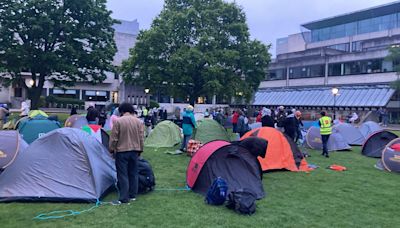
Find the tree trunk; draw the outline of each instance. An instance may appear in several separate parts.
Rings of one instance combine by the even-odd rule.
[[[42,92],[44,86],[45,76],[43,73],[41,73],[38,78],[39,82],[37,85],[35,83],[28,91],[28,96],[31,101],[31,110],[35,110],[39,109],[41,92]]]

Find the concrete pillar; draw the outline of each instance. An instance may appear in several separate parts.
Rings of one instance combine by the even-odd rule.
[[[216,95],[213,95],[212,102],[213,106],[217,105],[216,104]]]
[[[174,104],[174,98],[172,97],[170,97],[170,103],[173,104]]]
[[[329,81],[328,80],[328,70],[329,72],[328,61],[326,57],[325,60],[325,76],[324,74],[325,78],[324,81],[324,85],[328,85]]]
[[[51,95],[49,93],[49,88],[46,88],[46,96],[47,96]]]
[[[286,86],[288,87],[290,85],[289,82],[289,67],[287,67],[286,70]]]
[[[83,90],[79,90],[79,99],[82,100],[83,98]]]

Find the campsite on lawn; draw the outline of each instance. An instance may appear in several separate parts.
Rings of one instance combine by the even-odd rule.
[[[2,227],[125,227],[194,227],[200,225],[204,227],[267,227],[298,227],[302,226],[313,227],[396,227],[400,222],[400,218],[392,213],[398,210],[397,200],[399,175],[387,172],[380,171],[374,168],[377,159],[361,156],[360,147],[353,147],[353,151],[332,153],[330,160],[320,156],[320,151],[308,150],[312,157],[307,158],[308,163],[317,165],[321,167],[311,172],[300,172],[278,171],[263,174],[263,185],[267,196],[261,200],[257,201],[257,212],[252,216],[241,216],[223,207],[210,206],[204,203],[204,197],[193,192],[181,190],[185,187],[185,172],[190,159],[187,155],[169,155],[164,153],[167,149],[154,149],[146,148],[142,156],[151,163],[156,177],[156,190],[148,194],[141,196],[133,203],[117,207],[103,205],[93,210],[83,214],[59,219],[42,221],[33,219],[37,214],[60,210],[72,210],[81,211],[91,207],[95,204],[55,203],[0,203],[0,215]],[[348,170],[344,172],[336,172],[325,168],[332,164],[337,164],[346,166]],[[102,201],[109,201],[116,198],[117,194],[113,192]]]

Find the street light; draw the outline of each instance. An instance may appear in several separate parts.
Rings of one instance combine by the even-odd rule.
[[[338,95],[339,89],[335,87],[334,86],[331,91],[334,97],[333,111],[334,111],[333,119],[336,120],[336,106],[335,108],[336,104],[336,96]]]
[[[145,88],[144,91],[146,95],[146,106],[149,106],[149,102],[150,104],[149,99],[149,95],[150,89],[149,88]]]

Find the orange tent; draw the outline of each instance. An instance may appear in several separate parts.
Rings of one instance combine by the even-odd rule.
[[[303,155],[297,146],[293,141],[278,130],[274,128],[266,127],[262,127],[249,131],[240,139],[244,139],[250,137],[257,137],[262,138],[268,141],[268,145],[265,158],[258,157],[258,159],[263,171],[284,169],[292,171],[309,171],[308,165]]]

